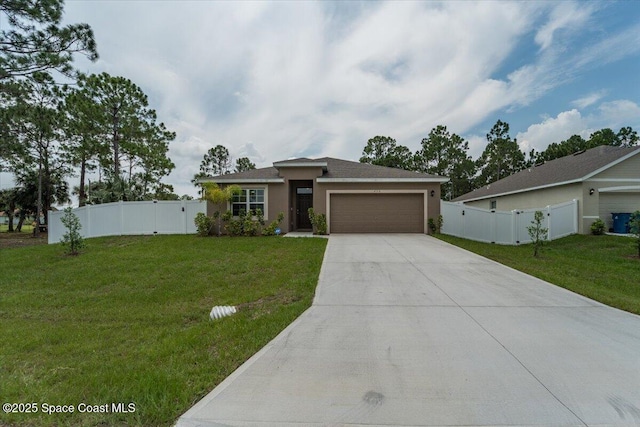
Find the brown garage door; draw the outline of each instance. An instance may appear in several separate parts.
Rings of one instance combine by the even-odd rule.
[[[330,233],[379,233],[383,232],[398,233],[424,233],[424,203],[423,194],[411,194],[367,193],[365,194],[332,194],[330,201]]]

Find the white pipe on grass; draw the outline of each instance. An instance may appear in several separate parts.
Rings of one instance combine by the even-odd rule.
[[[210,312],[210,316],[211,320],[215,320],[219,319],[223,317],[229,316],[236,313],[237,311],[236,307],[232,306],[214,306]]]

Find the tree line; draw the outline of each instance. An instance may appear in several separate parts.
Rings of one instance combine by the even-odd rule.
[[[498,120],[486,136],[487,144],[481,155],[475,160],[468,154],[469,148],[468,141],[456,134],[449,131],[446,126],[440,125],[432,129],[426,138],[422,139],[420,148],[414,153],[407,147],[397,144],[395,139],[387,136],[376,136],[368,140],[361,157],[360,162],[450,177],[450,181],[442,185],[442,199],[450,200],[476,189],[535,165],[601,145],[624,146],[634,146],[638,144],[639,138],[637,132],[630,127],[623,127],[617,133],[608,128],[595,131],[587,140],[576,134],[564,141],[550,144],[545,150],[539,152],[534,149],[525,154],[520,148],[516,139],[510,136],[508,123]]]
[[[193,176],[192,182],[196,187],[200,187],[198,180],[202,178],[228,174],[234,172],[234,173],[243,172],[249,170],[256,169],[256,165],[247,157],[240,157],[235,160],[235,165],[228,149],[222,145],[217,145],[208,150],[204,155],[199,168],[199,172]]]
[[[0,13],[9,25],[0,31],[0,171],[13,172],[17,186],[0,192],[0,209],[11,215],[19,210],[19,228],[27,216],[34,215],[38,218],[56,203],[69,203],[70,192],[78,196],[80,206],[90,203],[103,203],[120,200],[135,200],[177,198],[172,187],[160,182],[175,166],[167,155],[169,143],[177,136],[159,122],[155,110],[149,107],[148,99],[140,87],[127,78],[104,73],[84,75],[73,68],[73,55],[83,55],[93,62],[98,58],[93,32],[88,24],[61,25],[64,0],[3,0],[0,4]],[[70,189],[66,178],[77,177],[77,185]],[[86,178],[89,173],[98,173],[98,178],[92,182]],[[57,82],[61,78],[65,80],[64,84]],[[14,219],[10,216],[10,229]]]

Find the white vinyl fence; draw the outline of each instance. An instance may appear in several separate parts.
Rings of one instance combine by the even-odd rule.
[[[194,222],[194,218],[198,212],[206,213],[206,201],[146,201],[118,202],[96,205],[89,205],[72,210],[79,217],[82,227],[79,233],[86,238],[103,236],[120,235],[180,234],[193,234],[197,231]],[[48,244],[59,243],[66,230],[61,221],[64,211],[48,211]]]
[[[548,228],[547,240],[553,240],[578,232],[578,201],[574,200],[542,208],[508,211],[494,211],[472,207],[459,203],[441,201],[441,212],[443,219],[442,233],[477,241],[509,245],[523,244],[531,242],[527,227],[532,225],[536,211],[542,211],[544,215],[543,227]]]

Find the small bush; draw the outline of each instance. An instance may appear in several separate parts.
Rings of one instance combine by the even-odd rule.
[[[198,212],[194,220],[196,227],[198,235],[203,237],[211,235],[213,231],[214,222],[212,218],[201,212]]]
[[[429,229],[431,232],[431,234],[439,234],[441,231],[443,223],[443,219],[442,215],[440,215],[434,220],[433,218],[429,218],[428,221],[428,225]]]
[[[263,228],[262,233],[262,235],[267,236],[272,236],[276,235],[276,230],[284,219],[284,213],[280,212],[277,217],[276,220],[272,221],[268,226]]]
[[[63,236],[61,240],[63,247],[65,247],[65,252],[69,255],[79,255],[79,250],[85,247],[84,240],[78,231],[82,228],[79,218],[72,212],[72,207],[68,207],[63,211],[65,212],[61,220],[62,224],[66,227],[67,231]]]
[[[537,257],[545,240],[546,240],[548,232],[547,228],[542,227],[542,222],[544,218],[544,214],[540,211],[536,211],[534,215],[534,221],[531,221],[532,226],[528,226],[527,229],[532,241],[534,248],[534,257]]]
[[[264,218],[261,210],[259,208],[258,210],[246,212],[241,210],[238,217],[234,218],[231,211],[226,211],[222,218],[226,223],[224,227],[228,234],[233,237],[242,236],[254,236],[258,235],[261,227],[264,226]]]
[[[599,219],[596,219],[592,224],[590,228],[593,235],[604,235],[606,226],[603,220]]]
[[[327,223],[325,214],[315,214],[314,208],[309,208],[308,211],[309,216],[313,229],[313,233],[317,235],[327,235]]]

